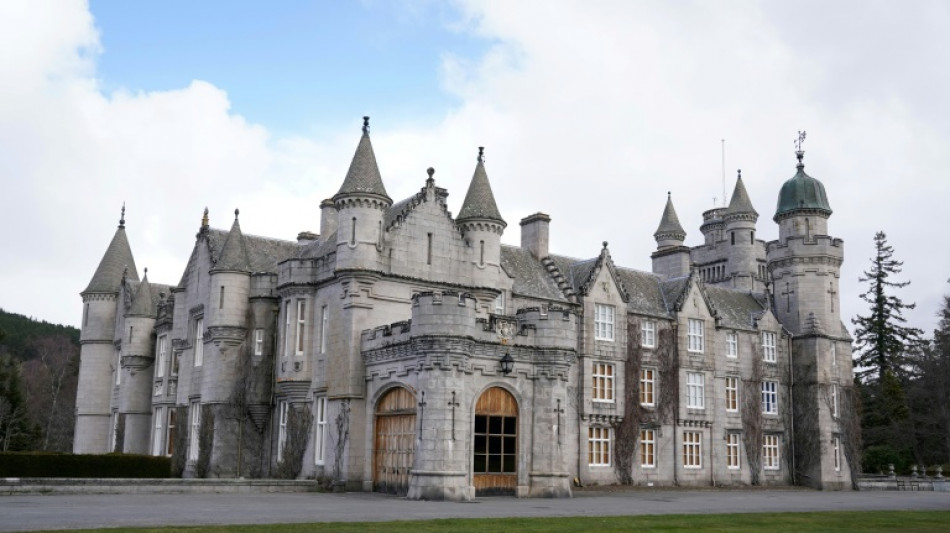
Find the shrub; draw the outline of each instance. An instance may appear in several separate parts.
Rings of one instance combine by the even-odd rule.
[[[9,452],[0,454],[0,477],[49,477],[72,478],[170,478],[170,459],[166,457],[124,454],[86,455],[61,454],[46,452]]]

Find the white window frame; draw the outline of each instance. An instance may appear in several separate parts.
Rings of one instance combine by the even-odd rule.
[[[315,398],[314,414],[315,424],[314,455],[314,460],[316,465],[325,465],[325,458],[327,427],[327,400],[326,396],[320,396]]]
[[[264,333],[264,329],[260,328],[256,328],[254,336],[254,355],[259,356],[263,355]]]
[[[770,363],[775,363],[777,360],[777,350],[776,348],[777,336],[775,332],[765,331],[762,334],[763,360]]]
[[[306,303],[306,299],[301,298],[296,300],[296,318],[295,341],[295,354],[299,356],[304,354],[305,343],[306,339],[305,336],[307,324],[306,315],[307,306]]]
[[[604,403],[615,403],[615,381],[616,369],[614,364],[608,363],[596,362],[592,364],[592,383],[591,398],[593,402]]]
[[[687,380],[687,408],[696,409],[705,409],[705,397],[704,374],[700,372],[687,372],[686,376]]]
[[[328,308],[326,304],[321,307],[321,338],[320,353],[325,354],[327,350],[328,342],[328,321],[329,317]]]
[[[736,376],[725,376],[725,401],[726,399],[725,408],[726,412],[734,413],[739,411],[739,403],[738,399],[739,385],[739,378]]]
[[[832,440],[832,446],[833,458],[834,470],[839,473],[841,469],[841,458],[840,441],[840,437],[834,436]]]
[[[649,368],[642,368],[640,372],[640,405],[648,407],[652,407],[656,405],[656,369],[647,367]]]
[[[611,450],[612,430],[610,427],[598,426],[589,426],[588,453],[589,467],[605,467],[611,465]]]
[[[702,449],[702,432],[696,431],[683,431],[682,456],[683,468],[688,469],[701,469],[703,456]]]
[[[778,385],[776,381],[767,381],[762,382],[761,386],[762,402],[762,409],[763,414],[772,415],[778,415]]]
[[[282,357],[288,357],[290,353],[290,338],[291,330],[290,326],[291,322],[290,311],[291,300],[284,301],[284,316],[283,339],[283,344]]]
[[[690,318],[688,321],[688,352],[693,353],[704,353],[704,324],[703,320]]]
[[[115,451],[117,440],[117,435],[119,415],[118,410],[112,412],[112,427],[110,439],[110,445],[107,453],[111,453]]]
[[[779,436],[774,434],[763,435],[763,448],[762,453],[763,457],[762,461],[764,470],[779,470],[780,466],[780,451]]]
[[[198,459],[199,451],[199,438],[201,419],[200,408],[200,404],[197,400],[191,402],[189,406],[189,420],[190,424],[189,433],[189,442],[188,459],[193,461]]]
[[[157,360],[156,377],[161,378],[165,376],[167,361],[167,335],[159,335],[157,342]]]
[[[727,469],[733,470],[737,470],[741,468],[740,457],[740,441],[738,433],[726,433],[726,455]]]
[[[172,454],[172,447],[174,444],[174,436],[173,432],[177,430],[176,409],[174,406],[169,406],[166,410],[167,412],[165,433],[166,437],[164,438],[165,444],[164,451],[164,455],[170,457]]]
[[[503,315],[505,312],[505,292],[501,291],[498,295],[494,301],[494,306],[495,314],[499,314]]]
[[[595,303],[594,310],[594,320],[595,340],[602,341],[614,341],[614,329],[615,309],[613,305]]]
[[[726,356],[728,358],[734,359],[738,358],[738,334],[735,332],[726,332],[727,349]]]
[[[156,456],[164,456],[165,447],[164,446],[164,423],[163,419],[164,413],[164,407],[159,406],[154,409],[153,416],[153,434],[151,455]]]
[[[277,461],[280,462],[283,457],[283,453],[287,438],[287,429],[289,408],[290,404],[285,400],[278,401],[278,430],[277,453]]]
[[[115,377],[115,386],[121,385],[121,351],[117,350],[116,353]]]
[[[656,429],[640,429],[640,460],[642,468],[656,468]]]
[[[836,345],[835,341],[831,341],[830,351],[831,365],[832,367],[836,367],[837,365],[836,349]]]
[[[641,323],[641,347],[654,348],[656,345],[656,322],[652,320],[643,320]]]
[[[832,415],[836,420],[839,416],[839,399],[838,394],[839,392],[837,383],[831,383],[831,391]]]
[[[203,365],[203,334],[204,336],[203,318],[197,318],[195,322],[194,341],[194,367],[200,367]]]

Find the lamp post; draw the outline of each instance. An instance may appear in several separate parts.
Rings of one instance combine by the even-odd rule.
[[[510,374],[513,368],[514,359],[512,357],[509,352],[506,351],[505,355],[502,358],[500,362],[502,372],[506,375]]]

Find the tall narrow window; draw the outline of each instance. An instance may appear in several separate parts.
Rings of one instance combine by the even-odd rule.
[[[162,335],[158,337],[157,346],[157,352],[156,377],[160,378],[164,376],[167,363],[167,335]]]
[[[727,469],[740,469],[739,448],[739,433],[728,433],[726,436],[726,449]]]
[[[285,401],[280,401],[278,404],[278,431],[277,454],[277,461],[280,462],[283,457],[284,448],[287,438],[289,402]]]
[[[611,428],[607,427],[589,427],[589,434],[588,448],[589,456],[589,466],[610,466],[611,449]]]
[[[648,468],[656,468],[656,463],[655,449],[656,441],[656,433],[654,429],[641,429],[640,434],[640,453],[641,467]]]
[[[763,332],[763,360],[766,362],[776,362],[776,333],[772,332]]]
[[[735,232],[733,231],[731,232],[730,233],[731,241],[731,245],[735,245]]]
[[[171,406],[168,409],[168,419],[165,442],[166,442],[165,455],[171,457],[174,453],[175,449],[176,431],[176,415],[177,411],[175,407]]]
[[[834,418],[838,418],[839,414],[839,410],[838,405],[839,401],[838,396],[838,383],[831,383],[831,399],[832,407],[831,405],[832,415]]]
[[[284,304],[284,316],[283,339],[283,344],[282,357],[288,357],[290,350],[290,325],[291,321],[290,316],[290,301],[286,301]]]
[[[767,470],[779,470],[779,435],[763,435],[763,468]]]
[[[755,244],[755,234],[753,230],[751,233],[750,231],[750,244]]]
[[[170,376],[178,376],[179,370],[179,362],[180,352],[172,351],[170,359]]]
[[[696,319],[688,319],[688,352],[701,353],[704,351],[704,325],[702,320]]]
[[[836,343],[833,341],[831,341],[830,352],[831,365],[833,367],[837,366],[836,347]]]
[[[683,431],[683,464],[684,468],[695,469],[702,468],[702,433],[694,431]]]
[[[117,443],[117,438],[119,417],[119,413],[116,411],[112,411],[112,427],[110,435],[110,444],[108,450],[110,453],[114,451]]]
[[[652,348],[656,346],[656,322],[652,320],[643,320],[641,323],[641,346],[649,348]]]
[[[315,399],[314,417],[315,421],[315,431],[314,450],[315,464],[320,465],[325,464],[325,451],[327,424],[327,415],[326,411],[327,403],[327,399],[324,395]]]
[[[762,392],[761,396],[763,411],[764,414],[777,414],[778,412],[777,382],[773,381],[762,381],[761,388]]]
[[[129,329],[128,342],[131,343],[133,339],[133,337],[134,327],[130,325]]]
[[[84,328],[88,323],[89,308],[89,304],[87,302],[84,306],[82,323]]]
[[[199,433],[201,421],[200,420],[200,405],[198,401],[191,401],[189,409],[189,419],[190,423],[188,460],[197,460],[199,453]]]
[[[729,358],[738,358],[738,337],[737,333],[733,332],[729,332],[726,334],[727,346],[727,351],[726,356]]]
[[[479,263],[480,265],[484,265],[485,246],[484,241],[485,240],[481,240],[480,243],[480,258]]]
[[[614,307],[610,305],[600,304],[595,304],[595,318],[594,322],[595,330],[595,340],[614,341]]]
[[[356,217],[352,217],[351,233],[350,244],[355,246],[356,242],[357,221]]]
[[[655,384],[656,380],[655,369],[651,368],[643,368],[640,373],[640,401],[641,405],[651,407],[655,405]]]
[[[255,329],[254,346],[254,355],[259,356],[263,355],[264,334],[264,330],[260,328]]]
[[[194,367],[200,367],[203,363],[203,338],[204,334],[203,329],[203,318],[198,318],[195,323],[194,352]]]
[[[223,309],[224,307],[225,292],[225,288],[222,284],[222,286],[220,286],[219,297],[219,309]]]
[[[605,363],[594,363],[592,370],[592,400],[595,402],[614,402],[614,365]]]
[[[687,372],[687,407],[695,409],[704,409],[704,376],[702,373],[692,372]]]
[[[153,416],[153,436],[152,455],[158,456],[163,455],[164,449],[164,445],[163,440],[164,436],[163,429],[163,421],[164,411],[163,407],[156,407]]]
[[[428,232],[427,237],[427,265],[432,265],[432,254],[433,234]]]
[[[321,309],[321,340],[320,353],[322,354],[326,353],[327,349],[328,329],[328,309],[325,304]]]
[[[841,471],[841,464],[840,441],[840,437],[835,436],[832,441],[833,461],[835,471]]]
[[[496,298],[494,303],[495,313],[498,314],[504,314],[505,310],[505,292],[502,290]]]
[[[296,339],[295,343],[296,351],[296,355],[301,355],[304,353],[306,324],[306,301],[302,299],[297,299],[296,332]]]
[[[121,385],[121,352],[116,350],[115,369],[115,386]]]
[[[725,378],[725,408],[727,412],[738,412],[738,387],[739,377],[729,376]]]

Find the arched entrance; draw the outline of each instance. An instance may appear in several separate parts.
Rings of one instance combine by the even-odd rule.
[[[517,484],[517,446],[518,408],[516,399],[505,389],[498,387],[491,387],[479,397],[475,407],[475,413],[473,453],[473,483],[477,495],[492,495],[503,494],[514,495]]]
[[[414,394],[406,388],[396,387],[387,392],[379,401],[376,409],[374,449],[374,490],[394,494],[405,495],[408,489],[410,471],[413,463],[416,432],[416,403]]]

